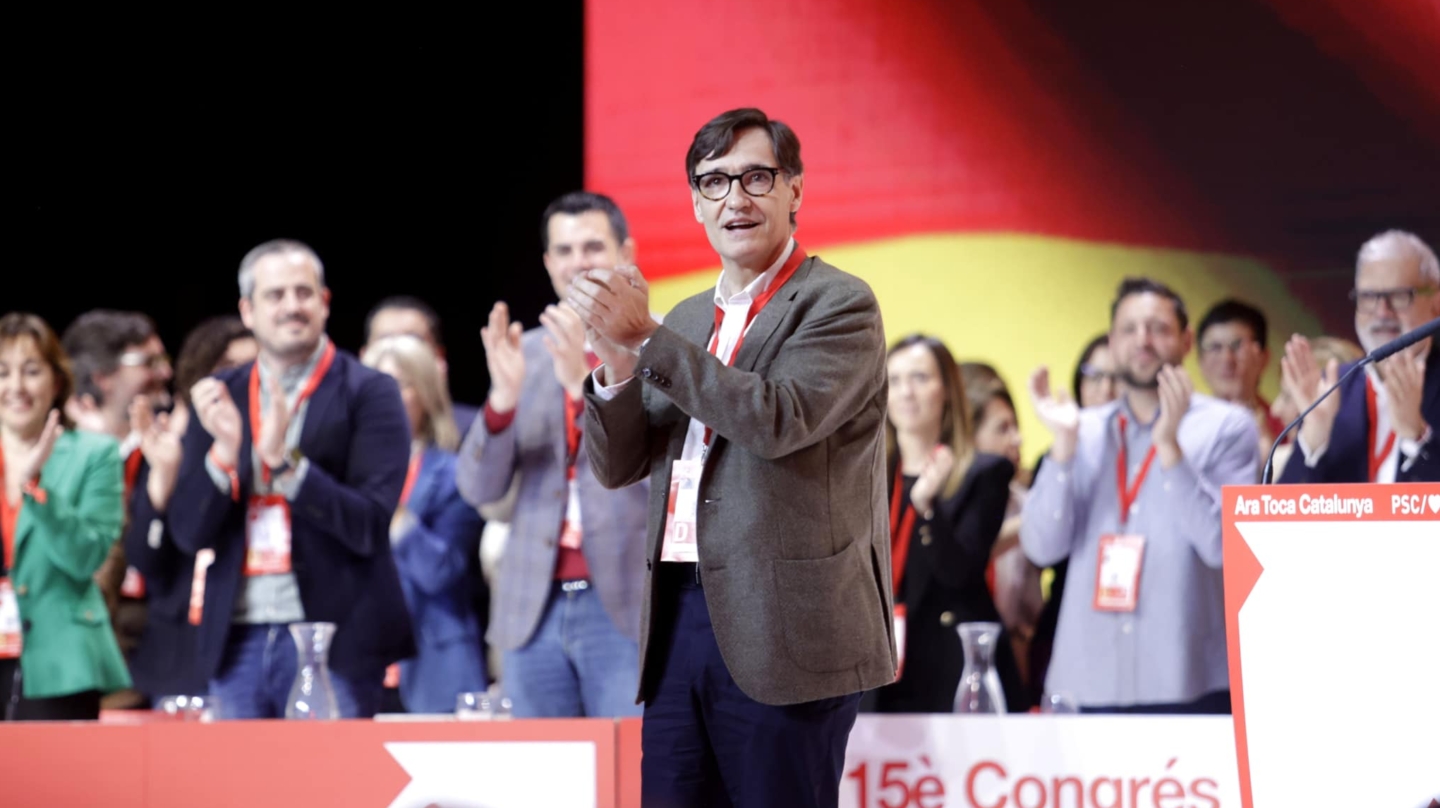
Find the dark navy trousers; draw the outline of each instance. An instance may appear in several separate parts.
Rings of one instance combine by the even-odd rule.
[[[784,706],[761,704],[743,693],[729,674],[715,639],[703,589],[693,564],[660,563],[659,600],[651,642],[662,642],[663,668],[645,705],[642,733],[642,808],[833,808],[837,803],[848,737],[858,712],[861,693]]]

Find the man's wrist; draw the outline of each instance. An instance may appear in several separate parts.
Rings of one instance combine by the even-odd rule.
[[[601,385],[607,387],[612,387],[634,377],[634,369],[633,364],[629,369],[618,368],[614,365],[610,363],[606,363],[599,368],[599,375],[598,380]]]
[[[637,354],[642,350],[658,329],[660,324],[652,320],[647,318],[646,325],[636,339],[627,346],[631,352]]]
[[[1397,423],[1396,428],[1396,434],[1400,439],[1415,442],[1420,441],[1430,427],[1422,418],[1416,422],[1404,424]]]
[[[492,410],[498,415],[503,415],[512,412],[516,407],[518,402],[516,397],[504,393],[500,393],[492,390],[487,399],[487,403]]]
[[[1050,450],[1050,457],[1059,463],[1068,463],[1076,455],[1078,444],[1078,434],[1056,434],[1055,441]]]
[[[1183,459],[1183,453],[1177,441],[1172,438],[1158,442],[1156,446],[1157,452],[1157,457],[1160,461],[1163,469],[1171,469]]]
[[[262,460],[275,476],[295,469],[305,457],[298,447],[291,447],[276,457],[262,457]]]
[[[213,462],[223,470],[233,469],[237,467],[238,463],[238,450],[237,450],[217,441],[211,445],[210,457]]]

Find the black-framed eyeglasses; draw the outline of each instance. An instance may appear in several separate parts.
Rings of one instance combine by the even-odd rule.
[[[1417,295],[1427,295],[1436,291],[1434,287],[1424,287],[1408,287],[1378,290],[1368,290],[1352,289],[1349,294],[1350,299],[1355,302],[1357,310],[1369,313],[1377,310],[1381,301],[1384,300],[1392,311],[1399,313],[1409,310]]]
[[[1120,375],[1119,373],[1105,370],[1097,366],[1089,364],[1083,364],[1080,369],[1080,373],[1083,379],[1096,382],[1107,381],[1114,383],[1118,382]]]
[[[763,196],[773,189],[776,177],[783,169],[771,167],[753,167],[739,174],[729,174],[722,172],[709,172],[693,176],[691,181],[701,196],[712,201],[720,201],[727,197],[736,180],[740,181],[741,186],[749,196]]]
[[[1238,356],[1251,345],[1258,345],[1257,341],[1245,337],[1227,342],[1211,342],[1203,343],[1200,347],[1199,352],[1202,357],[1216,357],[1226,354]]]

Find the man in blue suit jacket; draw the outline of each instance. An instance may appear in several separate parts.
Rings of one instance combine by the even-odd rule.
[[[407,472],[410,436],[407,418],[395,380],[336,350],[325,334],[329,298],[319,257],[302,243],[277,239],[254,248],[241,262],[239,312],[259,343],[259,360],[197,382],[191,393],[195,416],[184,439],[184,460],[169,516],[175,542],[190,554],[213,549],[214,559],[207,572],[198,657],[226,718],[283,716],[297,668],[297,652],[287,627],[305,621],[337,624],[328,659],[341,717],[368,717],[377,712],[385,665],[415,654],[415,643],[387,533]]]
[[[1440,422],[1440,344],[1427,339],[1355,376],[1307,416],[1298,433],[1298,450],[1286,464],[1281,483],[1440,482],[1440,447],[1433,430]],[[1369,239],[1359,252],[1354,292],[1356,333],[1367,353],[1440,315],[1440,265],[1433,250],[1415,235],[1393,229]],[[1333,385],[1343,369],[1333,363],[1322,372],[1316,366],[1307,341],[1297,335],[1288,342],[1281,368],[1286,389],[1302,410]]]

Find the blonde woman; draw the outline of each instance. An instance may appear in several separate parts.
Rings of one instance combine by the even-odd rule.
[[[975,451],[971,414],[958,370],[949,350],[937,339],[918,334],[904,338],[891,349],[887,362],[889,392],[887,434],[891,480],[892,570],[896,607],[904,609],[905,632],[899,680],[876,691],[872,711],[898,713],[950,713],[965,662],[956,628],[961,622],[1001,620],[985,580],[986,566],[1004,518],[1014,466],[1007,458]],[[998,642],[996,663],[1007,699],[1019,696],[1020,678],[1008,641]]]
[[[455,452],[460,440],[449,396],[434,352],[425,342],[409,334],[380,339],[367,348],[364,364],[396,378],[411,425],[412,459],[398,509],[391,523],[392,548],[416,634],[418,655],[398,665],[398,689],[406,711],[422,713],[451,713],[458,694],[486,689],[486,669],[480,653],[480,629],[470,598],[469,557],[476,554],[482,525],[479,513],[462,499],[455,485]],[[394,671],[386,683],[394,682]]]

